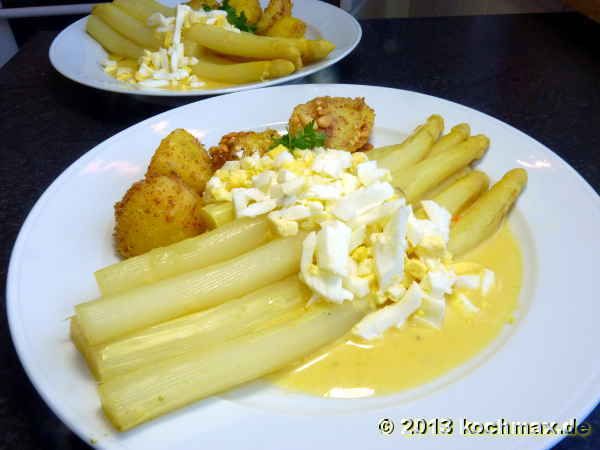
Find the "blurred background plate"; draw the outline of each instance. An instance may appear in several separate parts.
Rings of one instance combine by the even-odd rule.
[[[49,50],[49,58],[55,69],[67,78],[82,84],[107,91],[137,95],[177,97],[203,96],[227,93],[285,83],[310,75],[334,64],[349,54],[360,41],[362,34],[361,26],[351,15],[339,8],[319,0],[295,0],[292,14],[308,24],[306,38],[324,38],[335,44],[336,48],[326,59],[308,65],[288,76],[262,82],[237,85],[229,88],[182,91],[175,91],[158,89],[140,88],[118,81],[104,72],[100,63],[106,59],[107,54],[103,48],[85,32],[86,17],[70,25],[55,38]],[[181,2],[170,0],[161,2],[171,6]],[[264,0],[260,2],[264,6],[269,2]]]

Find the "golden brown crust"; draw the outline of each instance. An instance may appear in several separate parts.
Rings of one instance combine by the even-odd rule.
[[[232,132],[227,134],[222,137],[218,145],[210,148],[209,153],[212,160],[212,164],[213,170],[217,170],[222,167],[226,161],[239,159],[242,156],[249,156],[256,152],[263,154],[271,148],[275,139],[279,137],[279,133],[276,130],[268,129],[262,132],[255,132],[251,131],[241,132]]]
[[[115,241],[117,250],[122,257],[127,258],[144,253],[154,248],[168,245],[196,235],[203,231],[203,225],[199,218],[198,209],[201,205],[201,197],[176,177],[162,176],[155,176],[134,183],[129,189],[121,201],[115,204],[115,217],[116,223],[114,233]]]
[[[263,13],[262,9],[258,0],[229,0],[229,5],[233,7],[239,15],[243,11],[249,25],[250,24],[256,24],[260,19]]]
[[[273,23],[264,33],[265,36],[275,37],[298,38],[304,37],[307,27],[306,23],[297,18],[289,16],[284,16]]]
[[[319,131],[324,132],[327,136],[325,146],[329,148],[347,150],[351,152],[368,149],[368,140],[374,124],[375,113],[373,109],[368,106],[363,98],[323,97],[317,97],[309,102],[296,106],[289,120],[288,126],[290,134],[296,134],[308,124],[313,121]]]
[[[277,21],[283,17],[287,16],[291,16],[293,5],[291,0],[271,0],[264,10],[262,16],[257,24],[257,33],[262,34],[268,29]]]
[[[197,192],[202,193],[207,182],[213,173],[211,160],[204,147],[196,138],[184,129],[176,129],[169,134],[166,138],[162,140],[160,145],[155,152],[147,170],[146,177],[151,177],[160,175],[171,176],[177,176],[186,184]]]

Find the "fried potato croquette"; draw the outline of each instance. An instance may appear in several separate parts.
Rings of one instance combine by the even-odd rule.
[[[364,98],[324,97],[318,97],[306,103],[296,106],[289,120],[288,126],[290,134],[297,134],[309,123],[314,122],[318,130],[326,134],[325,146],[329,148],[345,150],[352,152],[359,150],[366,150],[370,148],[368,141],[374,124],[375,112],[365,102]]]
[[[212,159],[212,166],[214,170],[218,170],[227,161],[239,159],[244,156],[248,156],[256,152],[262,154],[269,150],[273,144],[274,140],[279,137],[278,130],[268,129],[261,132],[234,132],[224,135],[217,146],[210,148],[209,152]]]
[[[277,20],[272,26],[268,28],[264,34],[271,37],[301,38],[302,38],[306,32],[307,26],[305,22],[297,18],[289,16],[285,16]]]
[[[260,34],[264,33],[268,29],[277,21],[281,18],[287,16],[291,16],[292,7],[293,5],[291,0],[271,0],[264,10],[262,16],[257,24],[257,33]]]
[[[229,5],[233,7],[239,15],[242,11],[246,18],[248,23],[252,25],[256,24],[260,19],[263,13],[259,0],[229,0]]]
[[[173,176],[177,176],[186,184],[200,194],[213,173],[211,160],[202,144],[192,135],[183,129],[176,129],[169,134],[162,142],[154,154],[147,171],[146,177],[151,177],[160,175]]]
[[[126,258],[142,254],[152,249],[168,245],[199,234],[203,231],[203,224],[198,218],[198,211],[201,206],[201,196],[177,178],[166,176],[155,176],[134,183],[129,189],[121,201],[115,204],[115,214],[116,224],[114,234],[117,250],[122,257]]]

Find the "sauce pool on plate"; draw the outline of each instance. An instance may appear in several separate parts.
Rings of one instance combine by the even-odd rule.
[[[480,309],[475,313],[468,313],[459,305],[449,299],[443,329],[437,330],[410,322],[400,329],[390,329],[381,340],[365,341],[355,336],[350,335],[304,360],[291,371],[277,373],[270,378],[277,385],[286,389],[321,396],[343,398],[354,398],[393,393],[429,382],[464,363],[487,347],[513,319],[522,283],[523,263],[520,248],[508,225],[504,224],[496,234],[465,256],[462,260],[479,263],[495,272],[496,282],[491,292],[484,298],[474,291],[462,290]]]

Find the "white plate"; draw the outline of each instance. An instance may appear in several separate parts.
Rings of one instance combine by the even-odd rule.
[[[349,14],[341,9],[319,0],[295,0],[292,14],[309,24],[307,38],[324,38],[335,44],[336,48],[326,59],[306,66],[300,70],[288,76],[262,82],[244,84],[222,89],[179,91],[135,87],[115,79],[104,72],[101,64],[106,58],[107,54],[101,46],[85,32],[86,17],[75,22],[62,31],[54,40],[49,51],[49,58],[55,69],[66,77],[74,81],[91,87],[114,92],[140,95],[176,97],[215,95],[281,84],[310,75],[334,64],[349,54],[360,41],[362,34],[360,24]],[[162,0],[163,4],[174,5],[181,2],[176,0]],[[261,0],[264,7],[266,0]]]
[[[386,88],[346,85],[298,85],[249,91],[202,101],[166,112],[127,129],[89,151],[65,171],[45,192],[26,220],[14,248],[8,275],[7,309],[13,339],[25,370],[46,402],[68,426],[86,440],[95,439],[105,449],[218,448],[304,449],[309,448],[396,449],[409,444],[411,448],[492,449],[538,449],[548,446],[557,436],[529,438],[466,438],[459,436],[462,418],[485,421],[498,419],[550,421],[584,417],[595,405],[600,395],[600,360],[596,355],[600,334],[595,259],[600,253],[600,203],[597,195],[574,170],[551,151],[519,131],[491,117],[458,104],[417,93]],[[529,171],[529,183],[510,219],[524,251],[526,271],[518,322],[479,357],[429,385],[396,395],[354,400],[326,399],[290,393],[258,383],[199,403],[121,435],[114,432],[101,414],[95,385],[68,338],[68,321],[75,304],[98,295],[92,272],[117,260],[112,247],[113,206],[133,181],[141,178],[157,144],[173,127],[185,127],[208,145],[216,143],[222,134],[230,131],[283,125],[295,105],[320,95],[363,96],[376,111],[375,145],[394,142],[434,111],[446,117],[448,127],[462,121],[470,123],[474,133],[486,133],[493,143],[480,166],[496,179],[508,169],[521,165]],[[424,418],[447,417],[455,419],[455,436],[406,439],[399,432],[402,417]],[[395,420],[397,432],[387,438],[378,433],[377,422],[385,417]]]

